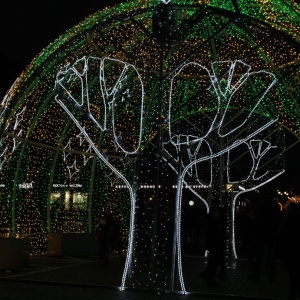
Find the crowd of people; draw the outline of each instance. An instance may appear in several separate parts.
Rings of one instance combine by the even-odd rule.
[[[265,266],[268,273],[269,282],[275,282],[277,261],[281,260],[289,274],[290,283],[288,300],[294,300],[300,298],[300,204],[291,201],[287,198],[280,203],[278,197],[256,194],[252,201],[251,210],[247,211],[245,221],[247,225],[244,232],[246,249],[249,262],[253,264],[253,272],[248,275],[249,279],[255,281],[259,281],[261,276],[262,267]],[[206,269],[201,272],[200,276],[206,281],[208,285],[218,285],[214,277],[226,277],[226,238],[227,234],[226,213],[223,207],[211,207],[210,213],[207,216],[205,241],[206,239],[206,248],[209,254]]]

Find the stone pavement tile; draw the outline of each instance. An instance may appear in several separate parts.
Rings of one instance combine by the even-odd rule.
[[[93,300],[97,299],[112,300],[192,300],[232,300],[232,297],[219,295],[184,295],[168,293],[147,292],[133,291],[120,291],[116,289],[108,288],[79,286],[75,285],[70,285],[29,282],[22,282],[0,279],[0,289],[1,293],[0,298],[2,300],[54,300]],[[242,299],[236,298],[238,300]]]
[[[65,268],[71,267],[85,263],[90,260],[85,259],[81,258],[67,257],[52,257],[45,255],[32,255],[29,260],[28,264],[27,264],[19,270],[12,270],[14,271],[6,270],[0,270],[0,278],[6,278],[21,277],[30,274],[38,273],[42,272],[46,272],[50,270],[64,269]]]
[[[217,278],[216,280],[219,286],[207,286],[206,282],[199,276],[200,272],[206,268],[206,259],[202,257],[185,257],[183,260],[183,273],[185,280],[187,290],[196,293],[216,295],[234,295],[238,297],[251,297],[254,299],[264,298],[269,299],[277,299],[284,300],[287,298],[288,290],[288,274],[280,262],[277,263],[277,270],[274,283],[269,282],[266,268],[262,268],[261,279],[259,282],[254,282],[247,276],[252,273],[253,265],[248,263],[248,261],[244,259],[227,259],[227,278]]]
[[[199,256],[184,256],[182,260],[183,264],[183,273],[186,291],[194,294],[211,295],[228,295],[230,296],[235,295],[239,297],[251,297],[255,299],[263,298],[270,299],[286,299],[286,295],[288,294],[288,280],[287,273],[280,262],[278,262],[278,271],[275,277],[275,283],[270,283],[268,279],[266,267],[262,269],[262,277],[260,282],[256,283],[249,279],[248,275],[252,273],[253,265],[248,263],[248,261],[244,259],[227,259],[227,268],[228,270],[226,279],[217,278],[218,286],[207,286],[206,282],[199,275],[206,267],[206,258]],[[180,288],[179,284],[175,284],[175,288]]]
[[[123,272],[123,269],[118,259],[113,258],[108,266],[101,266],[97,259],[73,259],[73,263],[61,264],[51,264],[51,259],[48,259],[50,264],[42,263],[43,258],[39,258],[41,262],[35,261],[31,261],[28,272],[22,271],[24,272],[14,272],[6,276],[7,279],[20,279],[30,281],[60,283],[73,284],[108,287],[119,287],[120,285]],[[44,265],[44,268],[40,268],[40,265]],[[69,261],[69,257],[64,259]],[[55,261],[57,258],[51,258]],[[38,267],[34,266],[38,265]]]
[[[218,278],[217,280],[220,286],[215,287],[207,286],[199,275],[206,265],[206,259],[198,256],[196,257],[183,257],[183,273],[185,280],[186,289],[189,293],[188,297],[201,295],[203,297],[221,297],[220,299],[230,298],[234,297],[237,299],[276,299],[281,300],[285,299],[288,291],[288,281],[286,272],[279,262],[275,283],[269,283],[266,272],[263,268],[261,282],[254,282],[246,276],[251,273],[253,266],[246,261],[241,259],[233,260],[228,259],[227,264],[228,269],[227,278],[223,279]],[[117,257],[112,258],[110,265],[105,267],[100,265],[96,258],[57,258],[41,257],[31,260],[29,270],[16,273],[12,273],[2,277],[12,280],[26,281],[31,284],[35,282],[69,286],[70,285],[90,289],[94,287],[103,288],[111,288],[120,286],[123,270],[120,261]]]

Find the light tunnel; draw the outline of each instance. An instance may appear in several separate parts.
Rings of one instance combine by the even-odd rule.
[[[121,286],[156,288],[186,291],[182,261],[184,253],[183,218],[188,201],[193,200],[199,213],[207,213],[211,205],[220,204],[228,206],[231,227],[229,251],[236,255],[234,228],[235,205],[238,197],[259,188],[284,174],[284,153],[299,142],[300,57],[299,44],[299,5],[292,1],[190,1],[172,1],[167,4],[154,1],[129,1],[93,14],[58,38],[39,54],[17,79],[1,102],[0,200],[2,233],[13,237],[30,235],[32,253],[47,253],[47,235],[52,232],[94,233],[100,216],[107,210],[113,211],[122,219],[127,257]],[[151,271],[145,273],[145,256],[151,263]]]

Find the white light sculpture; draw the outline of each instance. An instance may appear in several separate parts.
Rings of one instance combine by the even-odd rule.
[[[126,63],[116,59],[106,58],[101,59],[96,57],[83,57],[72,65],[68,65],[63,69],[57,73],[55,87],[60,92],[56,94],[55,99],[71,118],[87,141],[93,150],[99,158],[117,177],[123,181],[129,192],[130,196],[130,217],[128,247],[121,285],[122,291],[125,287],[125,282],[131,263],[132,258],[135,215],[136,192],[133,186],[125,176],[114,166],[110,163],[108,159],[97,147],[97,141],[94,141],[87,129],[80,124],[74,113],[74,106],[81,111],[88,111],[88,116],[95,126],[99,128],[101,132],[109,130],[108,122],[110,122],[113,137],[117,148],[121,149],[125,156],[135,154],[140,149],[142,137],[143,111],[144,99],[144,88],[141,77],[137,69],[131,64]],[[134,73],[136,78],[134,88],[138,89],[140,93],[139,103],[140,113],[139,119],[140,125],[135,149],[127,150],[123,145],[116,132],[116,125],[115,110],[118,103],[117,95],[122,94],[121,102],[123,102],[130,97],[130,92],[126,85],[129,73]],[[90,99],[89,92],[89,64],[97,65],[99,73],[99,82],[101,97],[102,101],[97,104],[101,106],[102,116],[95,116],[93,112],[93,99]],[[120,67],[121,70],[113,86],[109,86],[106,76],[105,70],[107,65],[114,65]],[[79,84],[81,88],[81,97],[78,99],[73,96],[67,87],[74,84]],[[61,95],[62,90],[65,95]]]
[[[251,72],[251,67],[239,60],[232,62],[216,62],[212,64],[211,70],[196,62],[190,62],[183,65],[170,80],[168,120],[168,139],[162,144],[164,153],[162,158],[177,175],[176,195],[175,240],[177,259],[177,268],[182,292],[186,292],[182,271],[181,252],[181,213],[182,191],[185,186],[204,203],[208,213],[209,207],[207,202],[192,185],[188,185],[188,176],[196,176],[200,189],[212,185],[212,164],[213,160],[229,152],[242,144],[247,144],[253,160],[253,165],[248,179],[258,180],[255,187],[241,191],[237,195],[256,188],[279,176],[283,171],[278,173],[262,182],[267,173],[257,178],[254,176],[261,159],[273,146],[266,141],[259,140],[257,136],[278,120],[276,118],[270,119],[263,124],[248,131],[247,135],[228,144],[222,148],[215,150],[209,142],[209,137],[213,132],[219,139],[223,139],[241,130],[247,126],[252,115],[259,104],[276,82],[276,78],[272,73],[264,71]],[[103,151],[98,149],[97,144],[90,135],[87,128],[80,124],[74,113],[74,107],[81,111],[88,111],[88,117],[101,132],[110,131],[113,137],[113,142],[118,150],[126,157],[137,153],[141,147],[143,127],[144,99],[144,86],[140,75],[135,66],[116,59],[109,58],[83,57],[72,65],[68,65],[57,74],[56,81],[56,89],[60,92],[56,93],[55,99],[66,112],[80,130],[79,139],[85,138],[90,146],[88,151],[92,149],[103,163],[122,181],[129,192],[131,205],[128,246],[127,256],[122,278],[121,289],[125,289],[125,281],[132,261],[133,241],[135,221],[136,192],[133,185],[108,159]],[[209,88],[216,97],[215,104],[216,110],[208,129],[200,136],[178,133],[172,129],[172,107],[174,83],[177,77],[188,67],[196,69],[207,77],[210,83]],[[126,86],[126,82],[129,78],[128,72],[133,72],[137,80],[135,84],[140,93],[140,98],[133,99],[139,107],[139,129],[135,148],[129,150],[122,144],[121,133],[116,130],[115,108],[131,96],[131,92]],[[226,132],[222,126],[225,122],[230,105],[237,93],[249,79],[256,76],[265,76],[271,80],[264,92],[258,97],[243,121]],[[97,64],[99,69],[99,81],[101,100],[96,108],[100,110],[102,115],[94,115],[94,104],[89,95],[89,64]],[[122,69],[111,87],[107,83],[106,64],[117,65]],[[208,161],[210,165],[210,182],[205,182],[198,177],[197,164]],[[222,64],[230,65],[228,72],[219,78],[216,74],[215,69]],[[81,98],[75,98],[67,87],[77,85],[81,86]],[[254,141],[260,145],[258,153],[254,151],[251,145]],[[246,70],[244,74],[236,75],[236,69],[241,66]],[[200,157],[200,150],[205,146],[207,150],[207,155]],[[172,155],[168,150],[170,145],[176,149],[176,156]],[[188,162],[181,161],[181,155],[187,154]],[[221,111],[221,103],[225,103],[225,109]],[[236,196],[233,201],[233,215]],[[166,4],[170,1],[161,1]],[[65,95],[60,94],[62,90]],[[168,158],[172,157],[173,161]]]
[[[80,134],[76,135],[77,136],[75,137],[79,139],[79,144],[80,146],[84,143],[85,139],[84,135],[83,135],[81,131]]]
[[[13,146],[12,151],[13,153],[18,146],[19,145],[21,144],[21,141],[16,139],[17,138],[13,138]],[[22,128],[17,134],[18,137],[21,136],[22,131],[23,132]]]
[[[251,169],[247,177],[241,180],[237,181],[232,181],[230,178],[230,167],[229,169],[230,161],[230,155],[227,156],[227,175],[228,183],[235,183],[240,182],[238,183],[246,182],[250,180],[252,180],[257,181],[267,177],[269,171],[266,171],[266,173],[256,178],[256,174],[262,158],[272,149],[277,148],[277,146],[272,146],[270,142],[265,140],[251,140],[243,143],[244,144],[248,147],[248,152],[250,153],[252,160],[252,164]],[[254,145],[256,145],[257,143],[258,145],[257,149],[255,149]]]
[[[92,157],[93,156],[89,156],[89,158],[87,155],[83,155],[84,165],[84,167],[87,163]],[[92,149],[90,145],[89,146],[86,152],[87,153],[91,153]]]
[[[69,139],[69,140],[65,147],[64,146],[64,150],[68,149],[71,150],[71,139]],[[70,152],[63,151],[64,161],[66,161],[68,156],[70,155]]]
[[[4,115],[9,108],[9,106],[8,105],[11,99],[10,99],[9,95],[15,84],[17,80],[16,80],[4,97],[1,102],[0,107],[0,124],[2,124],[4,119]],[[23,119],[23,115],[26,110],[26,106],[24,106],[20,113],[15,114],[17,115],[16,120],[14,126],[12,130],[16,132],[20,124]],[[6,146],[4,151],[3,154],[5,151],[5,154],[1,160],[0,161],[0,172],[3,168],[4,164],[7,159],[7,155],[6,154],[9,150],[7,146]],[[12,145],[11,153],[13,153],[17,147],[21,142],[16,140],[17,139],[13,138],[13,147]],[[0,146],[3,146],[6,139],[7,138],[1,138],[0,141]],[[11,124],[12,123],[8,123],[5,128],[5,130],[8,130],[8,128]],[[22,128],[17,134],[17,136],[20,136],[22,132]]]
[[[259,127],[253,128],[246,136],[226,145],[224,148],[213,150],[209,143],[209,136],[213,133],[217,135],[220,140],[248,126],[250,118],[260,103],[277,81],[275,77],[272,73],[265,71],[261,71],[251,72],[251,66],[247,65],[240,60],[236,61],[222,61],[212,63],[211,70],[200,64],[195,62],[191,62],[187,63],[180,68],[171,80],[170,94],[169,99],[169,113],[168,117],[169,123],[169,142],[176,148],[178,157],[183,154],[183,151],[188,151],[193,145],[197,145],[197,153],[199,150],[197,143],[201,146],[204,142],[209,148],[209,155],[198,158],[188,153],[189,163],[180,162],[182,166],[182,171],[178,172],[176,200],[176,205],[175,228],[177,261],[178,267],[178,273],[182,291],[186,292],[182,271],[181,252],[181,214],[182,190],[185,183],[185,176],[195,168],[198,163],[205,161],[214,159],[229,152],[243,143],[245,143],[255,137],[277,121],[277,117],[267,121]],[[207,131],[200,137],[187,135],[184,137],[180,131],[177,135],[172,129],[172,100],[174,85],[177,76],[181,75],[187,67],[192,67],[199,70],[199,74],[205,73],[210,82],[209,88],[216,97],[216,111]],[[264,92],[260,95],[243,121],[235,127],[225,132],[223,127],[230,105],[237,93],[249,79],[256,76],[263,76],[271,80]],[[254,154],[253,149],[251,153],[254,162],[251,172],[254,173],[261,159],[272,146],[269,143],[265,150]],[[249,188],[237,194],[239,195],[263,185],[281,175],[285,171],[282,171],[262,183],[257,184],[254,188]],[[222,76],[217,76],[215,71],[221,65],[229,65],[229,70]],[[241,66],[246,72],[240,76],[236,73],[236,69],[241,69]],[[232,214],[234,214],[234,207],[237,196],[233,199]],[[222,104],[226,104],[224,110],[220,110]],[[264,141],[260,141],[260,145],[268,142]],[[208,203],[199,196],[199,198],[207,204]],[[237,77],[238,79],[232,80]]]
[[[16,130],[19,125],[22,120],[23,122],[23,116],[26,110],[26,106],[24,106],[22,110],[20,110],[22,111],[16,114],[16,118],[15,123],[13,127],[13,130]]]
[[[69,166],[67,166],[67,167],[69,174],[69,178],[71,179],[75,174],[79,172],[79,170],[76,165],[76,158],[73,163],[73,165]]]

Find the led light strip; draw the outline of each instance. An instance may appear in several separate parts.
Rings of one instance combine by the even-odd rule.
[[[284,170],[281,171],[273,176],[274,177],[269,178],[267,181],[260,183],[253,187],[244,189],[244,190],[238,192],[234,197],[232,204],[231,217],[233,223],[234,225],[235,218],[235,214],[234,214],[236,202],[238,196],[244,193],[251,191],[253,191],[266,184],[278,177],[286,171]],[[232,234],[233,252],[234,257],[237,258],[237,256],[235,244],[235,233],[234,226],[232,226],[233,228]]]
[[[94,144],[90,138],[88,134],[71,112],[57,96],[55,96],[55,100],[57,101],[70,117],[85,137],[87,141],[100,159],[123,181],[129,191],[131,204],[130,219],[129,235],[128,248],[122,279],[121,287],[122,291],[125,287],[125,283],[128,270],[131,262],[133,246],[134,227],[135,219],[135,211],[136,195],[133,191],[133,189],[128,181],[123,174],[122,174],[113,166],[109,162],[101,153]]]
[[[235,142],[223,149],[214,153],[208,142],[205,140],[212,131],[216,131],[220,138],[224,137],[245,125],[250,116],[257,107],[258,103],[262,100],[276,81],[273,74],[263,71],[250,73],[250,67],[240,61],[236,61],[231,64],[226,90],[224,92],[220,87],[216,76],[214,72],[214,66],[218,63],[229,63],[227,62],[217,62],[212,64],[213,73],[211,74],[208,69],[200,64],[193,62],[183,65],[171,80],[170,85],[169,108],[169,122],[168,126],[169,138],[169,142],[163,144],[164,150],[167,152],[165,145],[171,143],[176,149],[178,156],[182,151],[181,147],[187,151],[190,162],[185,166],[181,161],[183,168],[182,174],[179,174],[175,167],[169,162],[168,164],[178,175],[176,199],[176,240],[178,264],[178,272],[181,288],[184,293],[186,292],[182,272],[181,249],[181,209],[183,184],[187,184],[184,179],[186,174],[192,175],[194,169],[199,183],[203,185],[198,177],[197,168],[194,168],[197,163],[214,159],[226,153],[251,139],[277,121],[277,119],[273,119],[251,133],[246,137]],[[58,73],[56,83],[62,86],[70,98],[80,107],[87,105],[90,113],[90,117],[94,122],[102,131],[107,129],[107,112],[105,109],[104,122],[102,125],[94,118],[89,107],[87,68],[89,59],[97,59],[100,63],[99,79],[104,106],[104,108],[112,112],[112,124],[114,141],[125,155],[135,154],[141,146],[142,136],[144,87],[140,75],[134,66],[115,59],[106,58],[102,59],[92,58],[86,59],[85,57],[78,61],[84,61],[84,67],[82,72],[78,72],[75,68],[76,63],[71,67],[67,66],[64,70]],[[200,137],[172,134],[171,127],[172,97],[173,83],[175,78],[182,70],[189,66],[197,66],[206,71],[210,79],[213,88],[217,97],[217,106],[216,113],[206,134]],[[117,95],[126,81],[129,68],[132,68],[138,75],[141,91],[140,124],[138,144],[135,150],[131,152],[124,149],[118,140],[115,130],[115,115],[114,108]],[[224,122],[225,114],[229,106],[230,101],[228,101],[226,109],[219,122],[217,121],[220,110],[220,98],[229,96],[230,100],[233,95],[251,75],[264,74],[273,77],[273,81],[265,91],[256,104],[244,122],[224,135],[220,135],[220,128]],[[131,264],[133,247],[136,196],[134,190],[124,175],[120,172],[104,157],[93,143],[88,134],[60,99],[56,95],[55,99],[70,116],[97,155],[125,184],[129,191],[131,204],[130,221],[129,238],[127,255],[122,280],[121,290],[125,288],[125,282],[128,270]],[[80,82],[82,86],[82,98],[80,103],[76,101],[63,85],[64,76],[68,74],[71,69],[75,73],[70,75],[69,82],[76,75],[80,78]],[[104,71],[104,65],[106,61],[123,65],[123,69],[113,88],[107,89]],[[237,63],[241,63],[248,68],[247,71],[234,86],[230,85],[235,68]],[[197,159],[195,159],[204,141],[208,147],[211,154]],[[260,158],[256,157],[254,151],[251,152],[252,158],[257,160],[258,165],[261,157],[270,149],[270,144],[268,149],[260,153]],[[191,188],[189,187],[192,192],[201,200],[205,203],[208,212],[209,208],[207,202]],[[196,151],[192,154],[190,147],[197,143]],[[281,174],[280,172],[267,181],[268,182]],[[106,105],[106,98],[112,98]],[[84,97],[84,86],[86,93],[86,101]],[[267,182],[263,182],[256,186],[261,186]],[[128,90],[125,90],[126,95],[129,96]],[[179,157],[173,159],[178,162]],[[183,136],[185,141],[181,142]],[[257,170],[253,168],[254,174]]]
[[[16,114],[16,119],[12,130],[16,132],[20,124],[23,120],[23,116],[27,108],[25,105],[20,112]],[[8,101],[10,100],[8,94],[7,94],[2,101],[0,107],[1,105],[0,114],[0,123],[2,122],[1,118],[5,112],[8,108]],[[6,145],[5,149],[0,157],[4,156],[3,157],[3,158],[0,162],[0,171],[1,171],[4,165],[5,161],[7,161],[7,156],[8,148]],[[12,154],[21,143],[21,141],[16,139],[17,138],[13,138],[12,141],[13,141],[13,145],[11,151]],[[21,129],[15,134],[19,137],[22,134],[23,130]],[[5,138],[1,138],[0,143],[1,147],[3,145],[5,140],[6,140],[6,136]],[[8,128],[11,124],[12,123],[8,123],[5,129],[6,130],[8,130]]]
[[[209,213],[209,207],[207,201],[192,188],[186,181],[183,181],[183,182],[191,192],[203,202],[206,208],[206,212]],[[173,171],[178,175],[178,172],[174,166],[169,162],[168,163],[168,164]],[[207,185],[203,185],[200,181],[200,187],[203,187]],[[162,157],[163,160],[166,161],[167,161],[167,159],[166,157]]]
[[[112,121],[114,141],[123,152],[128,155],[136,154],[141,147],[143,126],[144,89],[143,81],[138,71],[134,65],[125,63],[122,61],[117,59],[107,58],[102,59],[94,57],[88,57],[90,58],[83,57],[75,62],[72,66],[68,65],[63,69],[58,72],[55,84],[60,86],[65,91],[69,98],[73,100],[80,109],[87,105],[90,119],[103,131],[107,130],[107,116],[110,111],[112,112]],[[141,95],[140,119],[138,141],[136,149],[132,151],[128,151],[122,147],[121,143],[120,143],[115,131],[115,114],[114,107],[116,104],[116,97],[118,93],[122,88],[127,78],[127,74],[130,68],[132,68],[138,77],[140,85]],[[97,119],[96,120],[91,111],[90,106],[89,94],[88,75],[88,64],[90,59],[99,61],[99,75],[100,87],[102,95],[104,112],[104,121],[102,126]],[[66,75],[69,75],[70,71],[71,71],[79,78],[82,89],[81,96],[81,102],[77,101],[65,87],[63,81]],[[123,69],[113,88],[107,90],[107,83],[106,85],[104,70],[106,62],[110,63],[114,63],[119,65],[123,65]],[[83,61],[84,65],[82,72],[79,72],[76,68],[76,64]],[[72,73],[68,81],[69,82],[75,77]],[[107,104],[106,102],[106,98],[113,98]],[[128,95],[128,89],[124,92]],[[109,112],[107,110],[109,105]],[[86,90],[86,96],[84,93]]]
[[[196,158],[197,154],[198,154],[203,142],[207,145],[210,151],[211,154],[212,152],[211,148],[208,142],[207,141],[203,139],[199,140],[198,137],[193,136],[189,135],[184,135],[180,134],[177,138],[178,143],[175,143],[171,140],[171,144],[175,147],[177,155],[178,156],[174,157],[174,160],[177,164],[179,161],[179,156],[181,151],[182,153],[181,149],[186,149],[188,156],[188,157],[190,161],[194,161]],[[190,175],[188,176],[194,176],[196,178],[200,185],[204,186],[203,181],[202,183],[198,175],[198,168],[194,168],[194,169],[191,167],[190,171],[186,172]],[[166,142],[163,142],[163,148],[166,153],[167,153],[169,157],[173,157],[167,149],[167,146],[170,142],[170,141]],[[210,182],[205,184],[207,187],[207,185],[211,185],[212,181],[212,168],[210,168],[211,171]],[[196,148],[194,152],[193,154],[192,152],[192,147],[191,147],[195,142],[196,140]],[[184,164],[181,160],[181,166],[184,167]],[[178,141],[183,141],[181,140],[185,140],[184,142],[180,142]],[[175,170],[175,167],[171,169]]]
[[[112,112],[112,123],[114,139],[115,142],[125,155],[131,155],[136,153],[139,149],[141,145],[142,137],[144,94],[144,88],[140,74],[134,66],[115,59],[105,58],[103,60],[92,57],[89,58],[83,57],[72,66],[68,65],[62,70],[58,72],[55,84],[55,86],[61,86],[70,98],[74,101],[75,105],[82,109],[86,104],[90,113],[89,118],[103,131],[107,129],[106,125],[107,123],[106,97],[109,97],[113,99],[109,102],[109,108]],[[136,149],[132,151],[126,151],[118,141],[115,131],[115,118],[114,107],[117,93],[122,87],[127,78],[126,74],[130,67],[137,73],[140,85],[141,93],[140,124],[138,140]],[[129,230],[128,249],[122,278],[121,287],[122,291],[125,287],[125,284],[128,271],[131,264],[133,249],[134,228],[135,220],[135,212],[136,194],[126,177],[113,166],[101,153],[90,138],[84,127],[82,127],[77,119],[59,98],[56,94],[55,99],[67,113],[71,118],[79,129],[81,133],[86,139],[90,146],[95,152],[105,165],[109,167],[116,176],[122,180],[126,186],[129,192],[131,205]],[[88,78],[87,76],[89,59],[95,59],[100,61],[100,67],[99,78],[105,112],[103,126],[94,118],[91,112],[88,90]],[[123,69],[117,81],[111,91],[108,91],[105,80],[104,67],[106,60],[109,62],[114,62],[123,65]],[[82,89],[80,102],[76,101],[64,86],[63,83],[65,76],[69,74],[70,70],[79,78]],[[78,62],[84,62],[84,69],[79,73],[75,67]],[[73,80],[73,73],[67,81]],[[126,91],[128,97],[130,96],[127,89]],[[84,91],[86,91],[86,95],[84,95]],[[125,101],[123,97],[121,101]]]
[[[168,126],[169,132],[169,140],[176,148],[178,154],[181,150],[181,146],[184,145],[188,149],[191,144],[197,142],[201,145],[203,141],[213,130],[217,130],[218,137],[222,138],[232,133],[246,124],[246,123],[260,102],[265,96],[277,80],[273,74],[265,71],[254,72],[250,73],[251,67],[245,64],[242,61],[238,60],[234,62],[223,61],[213,63],[212,66],[213,73],[211,74],[207,68],[200,64],[193,62],[188,63],[181,67],[171,80],[169,99],[169,117],[168,115],[169,122]],[[186,136],[186,142],[183,143],[179,142],[181,135],[172,134],[171,126],[172,104],[172,97],[173,83],[177,75],[181,73],[182,70],[189,66],[196,66],[206,71],[210,79],[211,84],[217,96],[217,107],[215,115],[207,132],[201,137],[194,137],[191,143],[188,136]],[[231,99],[233,95],[251,75],[256,75],[265,74],[272,77],[274,79],[259,99],[256,104],[242,124],[241,124],[225,134],[220,134],[220,129],[224,121],[225,115],[230,103],[229,100],[219,123],[217,120],[220,110],[221,97],[225,97],[229,94],[229,99]],[[176,211],[175,222],[176,226],[177,254],[178,275],[182,291],[186,292],[182,271],[181,248],[181,214],[182,192],[185,175],[192,166],[200,162],[218,157],[246,142],[264,130],[277,121],[278,118],[271,120],[244,138],[235,142],[214,154],[208,142],[206,142],[209,147],[211,155],[205,156],[201,158],[193,160],[193,157],[189,155],[190,163],[186,166],[178,177],[176,199]],[[227,86],[224,93],[221,88],[214,70],[214,65],[223,63],[230,64]],[[241,63],[242,65],[247,67],[247,72],[243,75],[241,77],[234,86],[231,86],[232,78],[237,63]],[[261,153],[257,163],[259,163],[260,159],[270,148],[269,148]],[[284,170],[271,178],[273,179],[282,174]],[[264,185],[271,180],[265,182],[260,184],[259,186]],[[252,169],[254,173],[257,169]],[[252,155],[255,155],[252,150]]]
[[[256,179],[255,175],[260,164],[260,162],[264,155],[266,155],[269,150],[272,149],[277,148],[277,146],[271,146],[271,142],[264,140],[251,140],[248,142],[244,142],[247,146],[252,159],[252,166],[250,172],[249,170],[249,175],[247,178],[240,181],[231,181],[230,178],[230,167],[229,169],[230,161],[230,157],[228,154],[227,159],[227,175],[228,183],[239,183],[247,181],[251,178],[253,180],[260,180],[264,177],[266,177],[269,172],[269,171],[257,178]],[[255,154],[255,150],[252,146],[253,143],[259,143],[259,145],[256,153]],[[263,144],[266,144],[266,148],[262,149]]]
[[[69,174],[69,178],[71,179],[75,174],[79,172],[79,170],[76,165],[76,158],[73,163],[73,165],[69,166],[67,166],[67,167]]]

